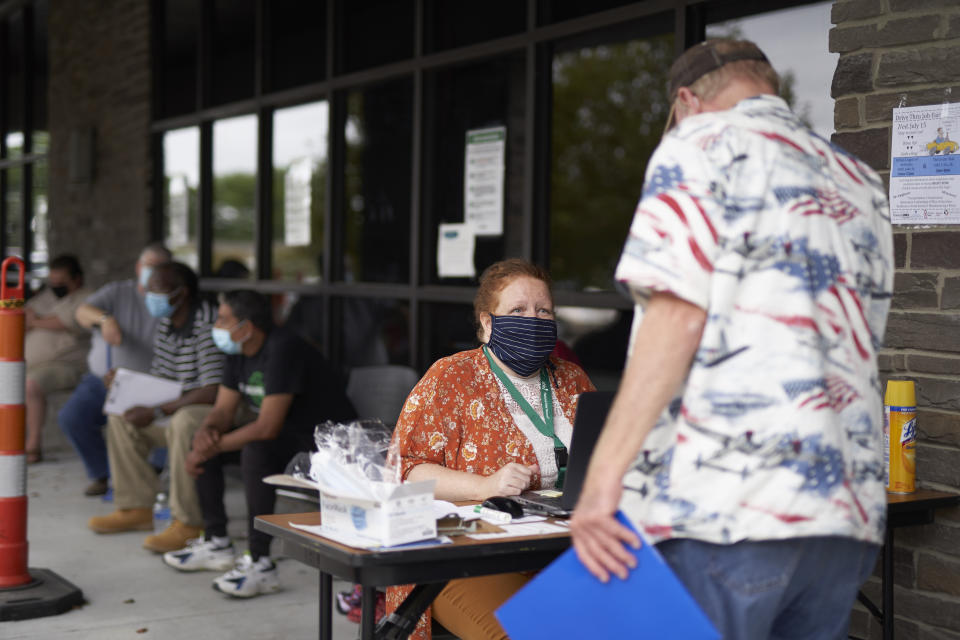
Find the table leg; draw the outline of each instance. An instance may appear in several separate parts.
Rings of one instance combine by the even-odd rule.
[[[882,610],[883,614],[882,625],[882,640],[893,640],[894,636],[894,539],[893,528],[888,525],[886,529],[883,549],[882,574]]]
[[[333,596],[332,579],[332,575],[321,571],[319,574],[319,636],[320,640],[332,640],[332,600]]]
[[[375,636],[377,640],[405,640],[415,628],[421,616],[445,587],[448,582],[441,582],[415,586],[413,590],[395,611],[384,618],[377,628]]]
[[[377,595],[377,591],[375,587],[362,586],[361,599],[361,615],[360,634],[361,640],[373,640],[376,621],[375,614]]]

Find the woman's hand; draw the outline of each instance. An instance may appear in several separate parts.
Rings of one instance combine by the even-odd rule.
[[[529,487],[534,473],[538,469],[537,465],[526,466],[512,461],[492,475],[484,478],[485,485],[484,498],[492,496],[509,496],[518,495]]]

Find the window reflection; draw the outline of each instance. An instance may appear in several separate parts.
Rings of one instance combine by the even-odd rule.
[[[48,274],[47,266],[49,258],[48,241],[48,176],[46,160],[40,160],[32,165],[32,211],[31,226],[32,242],[30,258],[31,274],[33,278],[43,278]]]
[[[265,8],[269,13],[267,24],[272,33],[269,41],[272,48],[270,60],[270,75],[271,89],[278,90],[322,80],[326,70],[326,3],[322,0],[285,0],[281,2],[266,3]]]
[[[628,231],[633,211],[640,194],[647,161],[660,140],[667,114],[666,73],[674,57],[672,34],[562,51],[553,55],[553,95],[550,239],[550,269],[559,289],[613,289],[613,272]]]
[[[46,154],[48,149],[49,139],[47,113],[48,41],[47,34],[48,4],[47,0],[39,0],[34,3],[33,36],[33,121],[32,152],[36,154]]]
[[[493,127],[506,127],[506,147],[504,153],[502,216],[503,234],[476,236],[474,263],[478,275],[493,262],[522,253],[524,161],[525,73],[525,58],[521,53],[436,73],[429,78],[435,85],[435,111],[426,118],[433,130],[427,165],[430,172],[427,215],[426,256],[436,256],[437,231],[439,223],[464,223],[464,171],[467,133],[472,130]],[[436,259],[427,263],[432,283],[456,283],[456,280],[441,279],[437,273]]]
[[[347,119],[344,132],[346,142],[344,236],[343,278],[347,281],[404,282],[409,281],[409,246],[412,121],[412,84],[407,78],[351,92],[347,100]]]
[[[410,0],[339,0],[339,9],[342,16],[343,39],[339,48],[342,53],[338,63],[339,71],[349,72],[408,58],[413,55],[414,33],[414,3]]]
[[[367,298],[335,298],[334,303],[338,319],[339,335],[333,340],[340,353],[335,354],[345,372],[355,367],[391,364],[409,364],[409,334],[408,330],[409,306],[405,301]]]
[[[818,134],[829,139],[834,130],[834,102],[831,96],[831,84],[840,54],[829,52],[827,39],[831,26],[831,2],[827,1],[799,7],[744,17],[708,16],[707,38],[724,37],[744,38],[753,41],[762,49],[781,78],[781,95],[793,108],[796,114]],[[781,28],[789,23],[790,29]]]
[[[201,3],[191,0],[164,0],[162,9],[163,37],[159,47],[162,58],[162,72],[160,78],[160,109],[163,115],[168,116],[188,113],[197,109],[197,77],[198,43]]]
[[[213,225],[212,267],[215,272],[224,260],[233,259],[245,264],[252,272],[256,273],[255,227],[257,124],[257,116],[250,115],[217,121],[213,127]]]
[[[4,222],[5,242],[5,256],[17,256],[23,258],[23,217],[22,188],[22,179],[23,171],[22,167],[15,166],[5,170],[5,192],[4,196],[6,209]]]
[[[22,156],[24,147],[24,106],[25,102],[24,85],[25,80],[24,57],[24,27],[23,10],[19,10],[7,20],[6,36],[5,69],[6,126],[5,139],[8,158]]]
[[[196,270],[199,266],[198,261],[197,232],[199,169],[199,129],[194,127],[165,132],[163,141],[164,159],[164,207],[163,216],[164,242],[178,260],[187,264]]]
[[[213,14],[211,96],[213,104],[222,104],[253,96],[255,83],[255,0],[213,0]]]
[[[420,354],[418,361],[421,370],[425,370],[437,360],[464,350],[475,348],[480,345],[476,332],[473,307],[469,304],[430,303],[421,305],[419,340]]]
[[[458,0],[454,3],[447,0],[428,0],[425,6],[426,20],[427,51],[438,51],[466,45],[522,32],[526,26],[526,3],[513,0]]]
[[[274,113],[273,187],[273,279],[315,282],[321,280],[324,237],[328,127],[328,103],[325,101],[279,110]]]
[[[587,373],[599,390],[616,390],[625,362],[633,315],[632,311],[626,310],[562,306],[558,306],[556,310],[558,329],[558,337],[571,347],[580,365]]]

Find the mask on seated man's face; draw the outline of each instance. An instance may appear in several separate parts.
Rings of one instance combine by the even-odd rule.
[[[246,321],[241,321],[229,329],[217,327],[213,327],[211,332],[213,341],[217,347],[227,355],[236,355],[241,353],[242,347],[242,343],[247,340],[236,341],[231,338],[231,331],[236,328]]]
[[[556,320],[540,318],[517,316],[496,316],[491,313],[491,331],[487,346],[501,362],[522,377],[527,377],[537,372],[547,361],[556,344],[557,336]]]
[[[171,300],[180,290],[179,288],[170,293],[147,292],[145,296],[145,304],[150,315],[155,318],[162,318],[171,316],[177,307],[171,304]]]
[[[65,285],[59,285],[55,286],[51,285],[49,288],[54,295],[58,298],[64,298],[69,292],[69,288]]]

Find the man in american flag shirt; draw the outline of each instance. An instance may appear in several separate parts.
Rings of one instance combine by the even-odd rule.
[[[892,242],[888,207],[881,179],[861,161],[811,132],[776,94],[779,80],[760,49],[748,41],[712,40],[687,50],[670,68],[671,120],[677,120],[649,161],[645,186],[615,275],[638,304],[631,347],[620,388],[598,445],[571,526],[575,548],[586,567],[601,580],[625,575],[634,562],[627,546],[641,544],[638,536],[612,518],[618,509],[656,546],[725,638],[843,638],[858,588],[872,570],[885,524],[881,386],[876,362],[889,308],[893,275]]]

